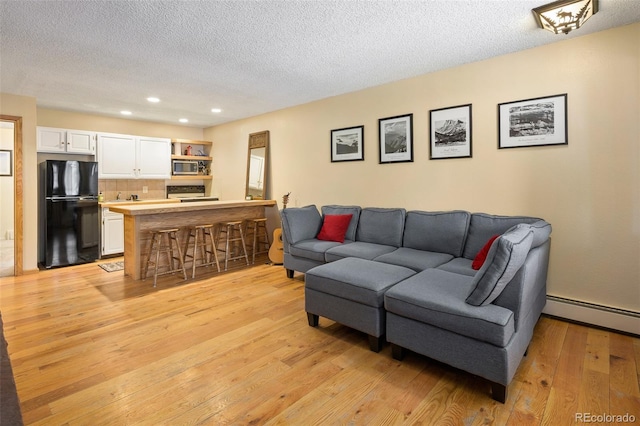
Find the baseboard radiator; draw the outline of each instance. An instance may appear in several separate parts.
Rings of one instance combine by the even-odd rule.
[[[555,296],[547,295],[547,303],[542,313],[566,319],[633,334],[640,335],[640,313],[632,311],[564,298]]]

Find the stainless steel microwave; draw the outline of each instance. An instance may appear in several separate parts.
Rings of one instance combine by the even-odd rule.
[[[198,175],[198,161],[190,160],[172,160],[172,175]]]

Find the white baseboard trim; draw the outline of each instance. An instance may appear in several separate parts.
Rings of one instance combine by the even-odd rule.
[[[542,313],[575,321],[620,331],[637,335],[640,335],[640,314],[635,312],[618,309],[552,296],[547,296],[547,303]]]

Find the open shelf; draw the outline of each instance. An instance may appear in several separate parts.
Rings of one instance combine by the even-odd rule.
[[[201,156],[195,155],[197,156],[191,155],[192,156],[184,155],[172,155],[171,157],[172,159],[185,160],[206,161],[211,161],[213,157],[209,156]]]
[[[172,139],[172,151],[171,160],[186,160],[204,162],[210,171],[213,158],[211,155],[212,141],[206,141],[182,139]],[[208,175],[200,174],[197,175],[172,175],[171,180],[175,181],[184,180],[182,181],[193,180],[204,180],[207,193],[210,194],[213,177],[212,173]],[[205,155],[183,155],[187,146],[192,146],[192,154],[202,151]]]
[[[210,180],[214,177],[211,175],[173,175],[170,180],[193,180],[197,179],[206,180]]]

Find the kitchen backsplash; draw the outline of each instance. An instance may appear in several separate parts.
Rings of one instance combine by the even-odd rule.
[[[137,194],[140,200],[157,199],[162,199],[166,198],[165,180],[129,179],[99,179],[99,191],[103,193],[105,201],[115,200],[119,191],[121,194],[121,199],[128,199],[133,194]],[[147,187],[147,193],[142,192],[145,186]]]

